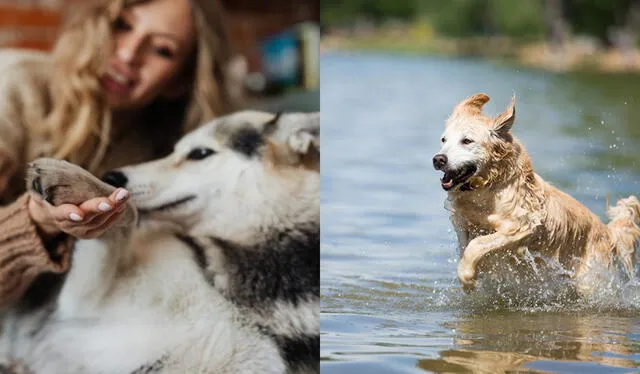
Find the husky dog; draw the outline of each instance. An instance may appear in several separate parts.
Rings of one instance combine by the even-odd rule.
[[[606,212],[611,220],[606,226],[590,210],[573,198],[549,184],[534,172],[531,161],[523,145],[510,131],[515,121],[515,96],[505,111],[493,118],[483,115],[482,106],[490,100],[486,94],[476,94],[459,103],[448,120],[441,140],[442,148],[433,158],[434,169],[445,172],[440,184],[448,193],[452,208],[452,222],[457,232],[461,253],[457,274],[464,290],[475,289],[478,272],[497,268],[500,253],[526,254],[528,250],[556,260],[576,279],[577,290],[584,295],[591,290],[583,275],[594,266],[613,267],[616,258],[620,259],[629,275],[634,277],[635,251],[640,235],[640,229],[636,223],[640,216],[640,203],[634,195],[620,200]]]
[[[163,159],[106,173],[103,183],[83,169],[66,162],[49,159],[35,160],[28,170],[28,187],[53,204],[79,203],[93,197],[109,195],[117,187],[126,187],[132,196],[123,219],[100,238],[79,241],[75,244],[72,267],[66,277],[47,280],[8,313],[3,330],[2,347],[7,360],[20,363],[36,374],[72,373],[302,373],[319,371],[319,113],[290,113],[279,115],[254,111],[243,111],[211,121],[178,141],[172,154]]]

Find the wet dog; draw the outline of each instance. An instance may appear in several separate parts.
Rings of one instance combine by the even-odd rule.
[[[457,233],[461,254],[457,275],[464,289],[468,291],[475,288],[478,273],[487,270],[496,269],[506,254],[518,256],[534,252],[559,262],[576,281],[577,290],[584,295],[592,290],[592,286],[583,276],[594,266],[612,268],[618,258],[633,278],[637,244],[640,237],[640,229],[636,223],[640,217],[640,203],[634,195],[620,200],[606,212],[611,221],[606,225],[591,211],[572,197],[549,184],[534,172],[531,161],[522,143],[510,131],[516,119],[515,96],[506,110],[495,117],[484,116],[481,108],[490,100],[486,94],[476,94],[459,103],[446,123],[444,133],[441,139],[442,148],[433,158],[434,168],[445,173],[441,180],[441,187],[447,191],[452,210],[452,223]],[[515,261],[515,269],[524,269],[525,261]]]
[[[90,198],[109,195],[117,187],[126,187],[132,195],[124,218],[102,236],[92,240],[80,240],[75,244],[72,267],[64,279],[49,279],[39,292],[7,312],[1,345],[7,361],[20,362],[34,373],[310,373],[319,372],[319,172],[320,146],[318,113],[286,113],[281,115],[252,111],[244,111],[214,120],[181,139],[167,158],[110,172],[102,178],[110,184],[106,184],[79,167],[66,162],[39,158],[29,167],[27,186],[52,204],[79,203]]]

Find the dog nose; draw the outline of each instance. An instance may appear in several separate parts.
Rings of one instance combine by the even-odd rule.
[[[441,170],[447,163],[447,156],[443,154],[438,154],[433,157],[433,164],[435,169],[437,170]]]
[[[103,175],[101,179],[105,182],[115,187],[126,187],[126,185],[128,181],[128,179],[125,174],[119,171],[108,171]]]

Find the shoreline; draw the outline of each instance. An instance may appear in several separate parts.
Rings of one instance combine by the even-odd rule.
[[[615,49],[600,49],[578,38],[572,40],[560,49],[553,49],[547,42],[517,42],[503,37],[481,37],[458,39],[432,38],[428,40],[420,40],[400,35],[391,36],[379,33],[357,36],[333,35],[329,33],[321,38],[321,52],[342,51],[381,52],[399,55],[448,57],[449,58],[470,58],[483,59],[490,62],[537,69],[555,73],[590,73],[613,74],[640,74],[640,51],[636,48],[631,55],[626,55]]]

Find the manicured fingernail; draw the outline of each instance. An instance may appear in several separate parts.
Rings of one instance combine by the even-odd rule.
[[[106,212],[111,210],[112,208],[112,206],[107,203],[103,202],[102,202],[98,205],[98,209],[101,211]]]
[[[82,221],[82,217],[77,214],[73,213],[70,213],[69,216],[70,219],[77,222]]]
[[[125,199],[128,195],[128,191],[124,190],[120,190],[116,195],[115,199],[119,202]]]

